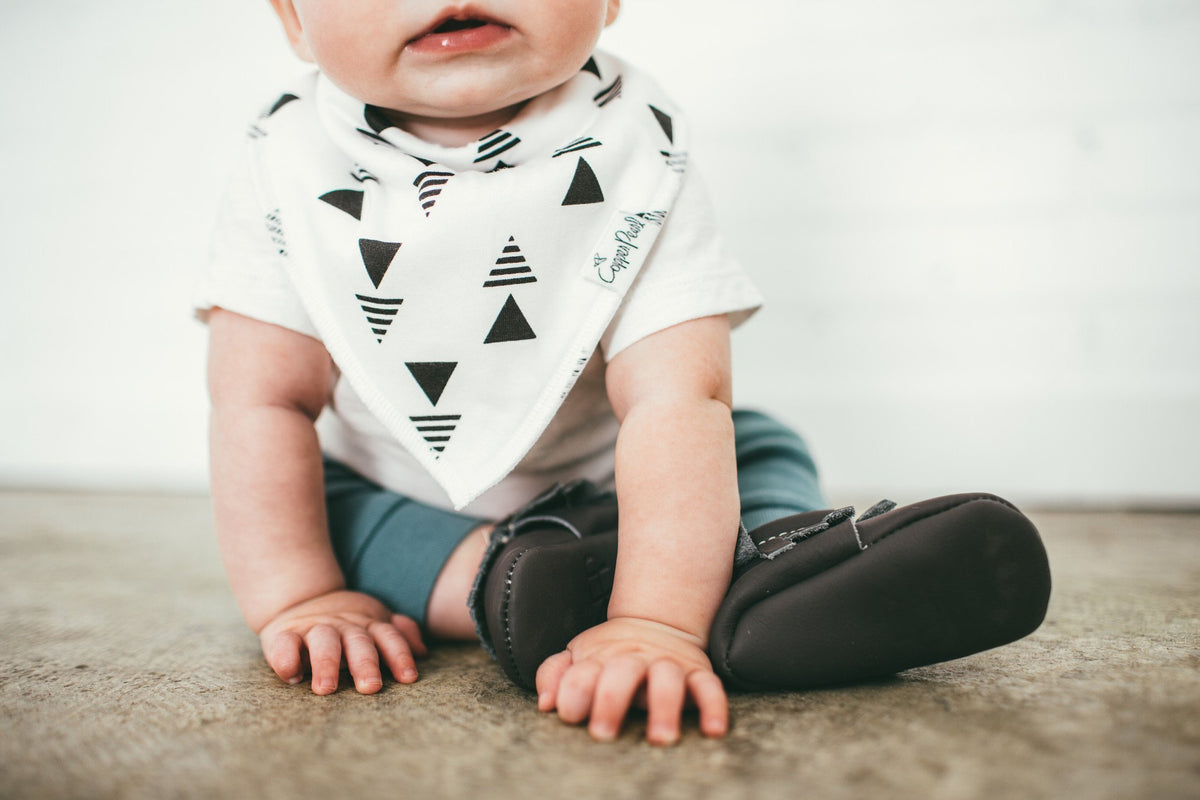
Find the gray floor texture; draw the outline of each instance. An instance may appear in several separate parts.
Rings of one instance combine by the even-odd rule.
[[[690,719],[680,745],[664,750],[643,743],[644,720],[633,718],[617,743],[604,745],[536,710],[531,696],[513,687],[477,645],[440,646],[423,665],[422,680],[408,688],[392,683],[370,698],[345,690],[324,698],[282,684],[268,671],[226,588],[213,540],[207,500],[203,497],[0,492],[0,798],[366,797],[765,798],[785,797],[1200,798],[1200,514],[1032,513],[1047,543],[1055,584],[1048,620],[1035,634],[1013,645],[870,685],[808,692],[734,695],[731,730],[726,740],[704,740]]]

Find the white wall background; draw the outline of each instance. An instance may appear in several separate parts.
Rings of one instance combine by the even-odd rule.
[[[1200,502],[1200,1],[1184,0],[766,0],[740,5],[712,0],[628,0],[605,45],[649,68],[691,113],[698,130],[697,148],[732,247],[754,271],[772,302],[736,339],[738,400],[771,409],[804,430],[818,454],[833,498],[879,492],[901,499],[981,487],[1027,502]],[[189,317],[188,284],[201,259],[228,160],[246,123],[295,67],[265,0],[192,3],[9,0],[0,11],[0,271],[0,343],[5,383],[0,398],[0,485],[202,489],[205,481],[204,331]]]

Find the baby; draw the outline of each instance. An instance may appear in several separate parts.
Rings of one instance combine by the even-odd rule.
[[[383,664],[399,683],[413,683],[426,636],[465,640],[477,635],[467,601],[494,524],[555,483],[582,479],[615,492],[620,514],[606,618],[576,635],[536,670],[538,706],[606,741],[615,737],[632,703],[646,705],[648,740],[668,744],[679,738],[684,704],[694,702],[703,734],[721,737],[729,725],[726,691],[708,656],[712,624],[731,584],[739,531],[822,506],[812,461],[800,439],[770,418],[731,408],[730,330],[757,309],[761,298],[742,270],[723,253],[704,191],[687,160],[687,122],[647,76],[594,48],[620,0],[359,0],[271,0],[295,52],[318,69],[279,97],[251,129],[246,158],[234,176],[197,306],[210,331],[211,485],[221,554],[236,598],[273,671],[290,684],[311,673],[312,692],[333,693],[344,665],[361,694],[383,687]],[[792,540],[802,529],[786,523],[748,547]]]

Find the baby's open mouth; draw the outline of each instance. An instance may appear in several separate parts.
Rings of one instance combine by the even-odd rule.
[[[485,20],[477,19],[448,19],[433,29],[432,33],[436,34],[449,33],[480,27],[488,24]]]
[[[442,19],[424,33],[419,35],[409,42],[407,46],[417,52],[434,53],[462,53],[484,50],[505,40],[512,30],[509,26],[476,12],[468,11]]]

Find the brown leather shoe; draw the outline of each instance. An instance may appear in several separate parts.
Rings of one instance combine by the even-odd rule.
[[[612,493],[598,493],[591,484],[580,481],[562,486],[556,486],[496,526],[469,601],[477,632],[485,648],[495,657],[508,677],[519,686],[534,690],[536,671],[547,657],[562,651],[577,634],[606,620],[617,549],[617,505]]]
[[[852,509],[794,515],[762,526],[749,533],[756,551],[742,563],[713,623],[709,651],[715,670],[732,687],[750,689],[793,689],[870,680],[915,667],[958,658],[1019,639],[1035,630],[1044,618],[1050,591],[1050,573],[1044,548],[1034,525],[1011,504],[991,494],[959,494],[899,507],[884,502],[854,520]]]

